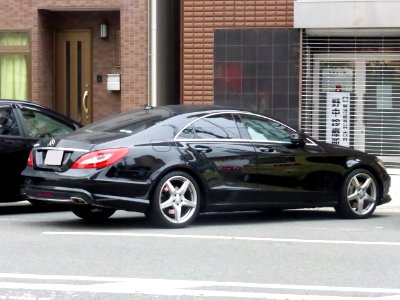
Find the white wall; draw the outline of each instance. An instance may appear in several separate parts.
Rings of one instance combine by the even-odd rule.
[[[400,0],[354,0],[350,1],[342,0],[296,0],[294,3],[294,27],[297,28],[387,28],[400,27],[400,20],[399,16],[400,8]]]

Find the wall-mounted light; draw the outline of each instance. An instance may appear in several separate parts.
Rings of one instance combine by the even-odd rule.
[[[105,23],[100,24],[100,38],[105,39],[109,38],[108,37],[108,27],[107,23],[103,22]]]

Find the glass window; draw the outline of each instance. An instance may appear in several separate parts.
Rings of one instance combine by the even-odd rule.
[[[400,120],[400,83],[399,79],[400,69],[400,41],[398,37],[378,35],[371,37],[336,37],[331,36],[321,37],[303,35],[302,52],[305,66],[302,70],[301,128],[316,139],[343,146],[348,146],[380,157],[385,163],[386,167],[400,168],[400,146],[399,142]]]
[[[216,115],[213,115],[199,120],[194,123],[196,138],[201,139],[240,139],[240,135],[236,123],[231,114],[220,114]]]
[[[61,134],[68,133],[76,129],[66,124],[61,121],[37,111],[29,109],[22,109],[22,114],[25,127],[29,136],[34,138],[53,137]]]
[[[11,108],[9,107],[0,107],[0,135],[8,135],[17,136],[19,135],[19,131],[15,116]]]
[[[0,98],[7,99],[28,99],[28,61],[29,47],[28,34],[25,32],[0,32]]]
[[[270,119],[257,117],[253,116],[242,115],[241,118],[243,123],[252,139],[252,140],[269,141],[290,142],[291,139],[291,135],[294,131],[285,125]]]
[[[193,125],[189,125],[191,126],[187,126],[179,135],[178,138],[183,139],[193,139],[195,138],[195,134],[194,130]]]
[[[168,108],[158,107],[159,108],[144,109],[146,110],[140,109],[136,110],[118,114],[102,120],[93,123],[84,127],[88,131],[103,132],[125,133],[131,135],[142,131],[166,119],[172,115],[172,113]]]

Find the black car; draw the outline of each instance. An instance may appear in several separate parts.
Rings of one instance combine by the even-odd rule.
[[[40,138],[49,137],[53,137],[60,134],[68,133],[82,126],[72,120],[53,111],[41,105],[32,103],[27,101],[7,100],[0,100],[0,163],[2,170],[0,177],[1,191],[0,202],[8,202],[22,200],[20,192],[21,178],[21,172],[26,166],[26,162],[33,146]]]
[[[200,212],[215,211],[258,210],[295,208],[334,207],[341,216],[352,218],[365,218],[370,216],[377,206],[391,201],[388,194],[390,179],[381,161],[374,156],[348,148],[318,142],[280,122],[262,115],[242,110],[213,106],[167,106],[132,111],[114,116],[84,127],[61,138],[43,139],[32,149],[26,169],[22,172],[25,178],[23,193],[29,199],[72,204],[71,209],[78,216],[87,220],[101,220],[109,217],[118,209],[145,213],[151,220],[164,227],[183,227],[191,223]]]

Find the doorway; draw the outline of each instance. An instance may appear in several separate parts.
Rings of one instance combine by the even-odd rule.
[[[91,63],[92,59],[91,52],[91,30],[64,30],[56,32],[55,41],[55,85],[55,102],[56,110],[61,113],[68,116],[84,125],[88,124],[92,122],[91,76]]]
[[[331,53],[329,57],[323,54],[314,54],[312,89],[312,105],[307,112],[311,120],[312,135],[321,140],[331,141],[328,137],[331,133],[330,126],[333,121],[349,123],[349,144],[343,144],[381,157],[388,166],[396,166],[400,160],[400,147],[398,143],[400,128],[400,83],[398,79],[400,72],[400,56],[396,53],[358,53],[357,54]],[[345,97],[339,98],[340,94],[346,96],[349,102],[347,111],[337,103],[329,102],[332,93],[343,106]],[[327,118],[336,112],[334,120]]]

